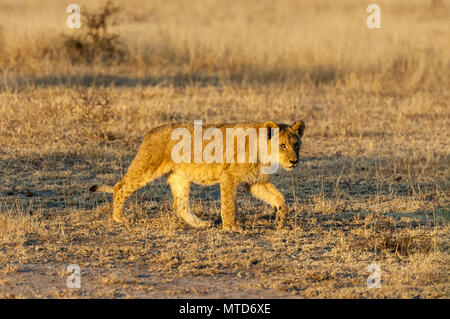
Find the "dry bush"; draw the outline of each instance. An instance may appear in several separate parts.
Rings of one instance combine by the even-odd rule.
[[[112,136],[108,135],[106,130],[108,121],[114,118],[114,114],[111,103],[111,88],[102,87],[98,88],[86,87],[81,87],[74,91],[71,96],[73,103],[73,112],[75,116],[74,123],[82,132],[81,134],[91,138],[112,139]]]
[[[72,63],[80,63],[78,62],[90,63],[99,61],[105,63],[115,63],[122,62],[126,54],[126,50],[119,35],[110,29],[117,24],[117,16],[122,9],[111,1],[109,1],[101,8],[95,12],[91,12],[85,9],[82,10],[82,27],[78,33],[64,35],[64,46],[69,57]]]

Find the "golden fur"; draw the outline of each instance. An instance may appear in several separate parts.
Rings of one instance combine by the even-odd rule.
[[[265,164],[259,160],[255,163],[235,163],[208,163],[175,163],[171,155],[172,149],[177,142],[171,138],[173,130],[177,128],[187,128],[192,135],[195,127],[191,124],[169,124],[152,129],[145,137],[134,159],[130,165],[125,175],[114,187],[104,185],[92,186],[90,190],[94,192],[113,192],[113,220],[118,222],[127,221],[122,215],[122,208],[127,197],[140,188],[159,177],[165,176],[173,194],[173,204],[174,210],[185,222],[193,227],[207,227],[211,225],[211,221],[203,221],[191,212],[189,202],[190,183],[209,185],[220,183],[221,195],[221,213],[223,229],[234,231],[238,231],[242,228],[235,222],[236,206],[236,189],[241,184],[245,184],[245,188],[254,196],[266,202],[277,210],[277,225],[280,229],[283,225],[287,211],[284,197],[270,181],[271,174],[262,174],[261,169]],[[305,128],[303,121],[298,121],[290,126],[269,121],[265,123],[226,124],[205,126],[202,130],[213,127],[220,129],[225,137],[226,128],[255,128],[259,135],[259,128],[267,128],[269,133],[271,128],[279,128],[279,155],[278,161],[281,167],[287,170],[291,170],[297,165],[302,136]],[[245,150],[248,158],[249,143],[250,139],[246,139]],[[270,152],[270,139],[267,146]],[[208,141],[203,141],[204,148]],[[259,144],[257,148],[259,152]]]

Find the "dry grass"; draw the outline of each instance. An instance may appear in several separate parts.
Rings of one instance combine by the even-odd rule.
[[[81,40],[89,29],[71,31],[65,28],[65,4],[59,1],[3,1],[0,10],[1,32],[0,69],[0,297],[293,297],[449,298],[449,148],[450,53],[448,1],[379,1],[382,11],[382,30],[370,30],[365,27],[365,6],[356,1],[277,1],[205,1],[200,4],[185,1],[119,2],[118,21],[107,30],[119,47],[115,54],[102,56],[74,51],[88,58],[74,58],[71,47],[63,44],[69,38]],[[171,194],[164,181],[157,181],[131,196],[125,212],[134,222],[128,228],[111,223],[111,197],[86,192],[93,183],[113,184],[124,174],[138,147],[142,136],[151,128],[162,123],[200,119],[207,123],[262,120],[289,122],[302,117],[307,125],[303,144],[301,168],[291,173],[282,172],[273,182],[285,193],[289,208],[288,223],[290,230],[275,231],[270,208],[240,191],[238,217],[247,227],[242,235],[221,232],[219,188],[193,186],[193,209],[198,215],[215,221],[215,228],[200,231],[188,228],[171,211]],[[65,288],[66,266],[75,263],[82,268],[82,289],[76,291]],[[368,289],[366,268],[374,262],[381,267],[382,288]],[[95,9],[84,2],[90,13],[102,12],[102,6]]]

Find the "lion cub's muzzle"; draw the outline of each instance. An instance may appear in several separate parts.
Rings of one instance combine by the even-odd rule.
[[[290,166],[288,168],[292,169],[296,167],[299,161],[300,160],[297,159],[293,160],[289,160]]]

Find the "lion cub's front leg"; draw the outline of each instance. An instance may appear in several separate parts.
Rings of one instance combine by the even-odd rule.
[[[247,185],[247,190],[254,196],[264,201],[273,207],[277,211],[276,218],[276,224],[278,229],[283,228],[285,221],[287,210],[284,197],[282,193],[276,189],[276,187],[272,183],[269,182],[265,183],[259,183],[251,185]]]
[[[174,210],[181,219],[182,219],[189,225],[196,228],[201,228],[210,227],[213,223],[210,221],[204,221],[199,218],[191,211],[190,206],[189,199],[190,185],[190,181],[184,177],[176,174],[172,174],[168,176],[167,180],[171,188],[174,202],[173,203]]]
[[[242,227],[237,224],[235,219],[236,215],[236,201],[237,189],[238,185],[230,176],[226,176],[221,179],[220,187],[221,189],[221,213],[223,228],[224,230],[233,231],[242,231]]]
[[[275,207],[277,213],[276,214],[276,224],[278,229],[280,229],[284,227],[287,213],[287,207],[286,207],[284,195],[271,183],[267,183],[266,186],[268,190],[272,193],[275,199],[273,206]]]

